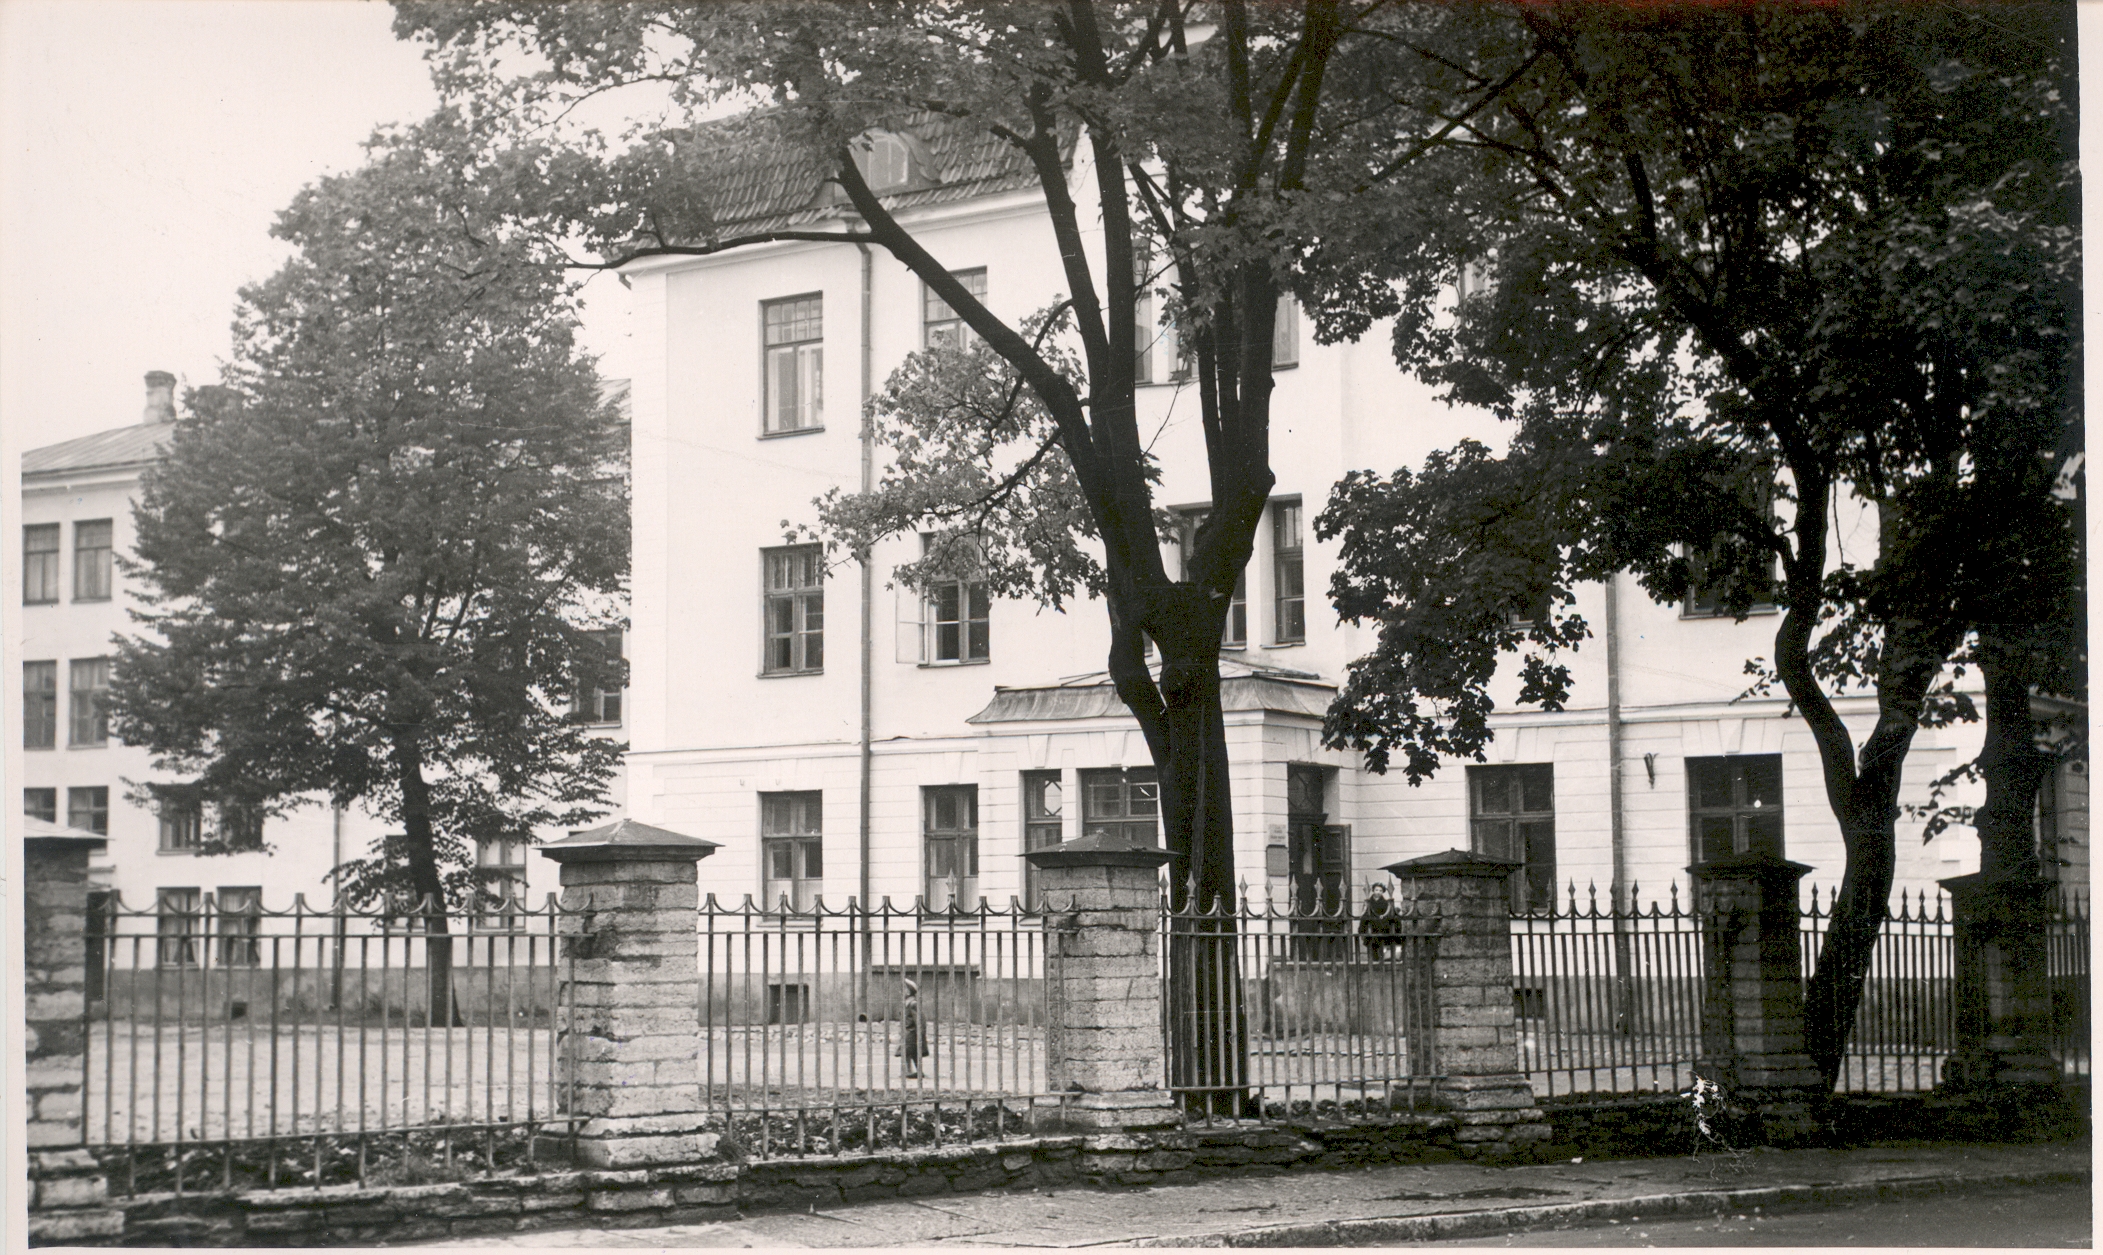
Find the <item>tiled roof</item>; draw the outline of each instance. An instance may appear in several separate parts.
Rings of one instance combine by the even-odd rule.
[[[141,423],[113,429],[26,451],[22,459],[23,475],[123,467],[144,464],[155,460],[174,429],[172,423],[145,424]]]
[[[793,228],[835,219],[845,201],[825,182],[830,170],[799,145],[769,137],[782,126],[779,114],[759,112],[695,127],[674,159],[692,170],[699,197],[699,221],[688,225],[705,237]],[[1027,159],[1011,145],[979,127],[941,115],[918,111],[888,130],[912,143],[919,177],[913,185],[882,198],[893,211],[965,200],[1000,192],[1037,187],[1035,174]],[[727,150],[752,154],[749,158],[725,160]],[[1062,143],[1062,157],[1071,162],[1071,138]]]

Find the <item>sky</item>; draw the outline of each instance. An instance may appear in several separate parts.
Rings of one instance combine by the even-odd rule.
[[[0,424],[10,472],[18,451],[139,421],[148,370],[171,370],[185,386],[210,383],[230,350],[229,329],[239,286],[268,276],[290,253],[268,234],[277,212],[308,182],[359,165],[362,143],[380,123],[416,121],[437,106],[419,46],[394,39],[390,6],[361,0],[0,0]],[[586,345],[606,355],[605,373],[619,375],[620,288],[608,277],[594,280]]]

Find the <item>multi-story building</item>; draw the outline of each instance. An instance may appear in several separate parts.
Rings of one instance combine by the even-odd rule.
[[[1102,829],[1155,830],[1155,783],[1145,744],[1103,675],[1108,632],[1102,606],[1084,601],[1059,614],[964,583],[920,593],[892,585],[891,569],[920,553],[910,534],[878,546],[867,569],[783,539],[782,521],[811,523],[820,492],[865,482],[862,401],[907,354],[960,334],[952,311],[886,253],[805,240],[701,257],[656,257],[625,268],[635,294],[635,560],[630,810],[637,818],[723,843],[701,872],[718,896],[1001,902],[1026,890],[1025,849]],[[1573,656],[1576,692],[1561,712],[1516,708],[1517,680],[1501,683],[1489,762],[1448,764],[1422,787],[1365,771],[1358,756],[1322,747],[1320,721],[1348,662],[1372,645],[1368,630],[1338,625],[1323,598],[1337,555],[1309,526],[1343,472],[1408,464],[1467,433],[1498,440],[1488,417],[1447,408],[1393,364],[1382,328],[1351,344],[1315,345],[1286,304],[1276,340],[1272,447],[1277,483],[1221,653],[1233,785],[1236,866],[1252,892],[1361,886],[1396,859],[1467,846],[1523,861],[1514,892],[1537,901],[1622,878],[1657,900],[1701,857],[1761,847],[1813,866],[1812,883],[1836,884],[1844,858],[1809,732],[1781,697],[1744,697],[1743,660],[1772,653],[1773,613],[1735,621],[1700,603],[1657,605],[1630,579],[1581,588],[1577,606],[1599,636]],[[869,174],[919,240],[1010,321],[1050,304],[1065,289],[1041,196],[1027,175],[963,136],[931,126],[872,137]],[[1193,516],[1207,508],[1198,405],[1162,335],[1142,359],[1141,421],[1164,472],[1156,501]],[[714,221],[728,235],[845,219],[817,168],[777,154],[763,167],[721,169]],[[1960,825],[1924,843],[1920,818],[1901,822],[1899,886],[1916,890],[1977,867],[1974,832]],[[1905,801],[1925,803],[1928,782],[1977,752],[1976,725],[1921,731],[1905,771]],[[2086,799],[2083,776],[2061,773],[2042,819],[2085,884]],[[1856,558],[1874,544],[1873,519],[1861,511],[1835,541]],[[1849,695],[1838,706],[1859,739],[1874,720],[1873,698]]]
[[[28,451],[22,456],[20,634],[14,654],[20,661],[21,800],[26,815],[105,835],[109,845],[91,864],[97,893],[117,892],[127,909],[194,912],[209,893],[226,913],[257,903],[286,910],[299,893],[316,909],[326,908],[334,893],[326,875],[339,863],[366,855],[385,825],[357,808],[335,809],[319,798],[275,818],[201,805],[154,767],[146,749],[124,745],[109,733],[106,705],[115,635],[139,630],[126,611],[137,608],[116,557],[130,550],[141,473],[158,460],[175,423],[174,375],[159,370],[146,375],[147,401],[141,422]],[[554,888],[555,877],[515,843],[488,842],[477,852],[484,880],[525,893]],[[623,728],[621,692],[604,692],[580,702],[578,716],[618,737]],[[203,853],[205,847],[231,847],[231,853]]]

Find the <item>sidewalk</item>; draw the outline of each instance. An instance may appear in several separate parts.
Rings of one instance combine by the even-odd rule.
[[[1806,1150],[1553,1163],[1504,1168],[1458,1163],[1258,1175],[1119,1192],[1083,1189],[932,1197],[926,1200],[877,1202],[802,1213],[761,1214],[729,1222],[652,1228],[552,1230],[430,1243],[439,1247],[877,1247],[1292,1246],[1371,1245],[1498,1234],[1521,1226],[1812,1205],[1832,1206],[1957,1188],[2090,1182],[2091,1154],[2086,1142],[2035,1146],[1873,1147],[1852,1151]]]

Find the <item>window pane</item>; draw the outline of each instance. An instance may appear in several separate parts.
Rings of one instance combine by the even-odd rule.
[[[1061,815],[1062,797],[1062,785],[1059,773],[1026,773],[1024,779],[1025,813],[1031,819],[1056,818]]]
[[[1745,805],[1757,807],[1780,807],[1782,797],[1780,755],[1760,755],[1734,760],[1741,765],[1744,782]]]
[[[1523,766],[1516,772],[1522,796],[1521,803],[1524,810],[1530,812],[1553,811],[1553,768],[1549,765]]]
[[[55,788],[25,788],[24,793],[24,812],[28,816],[55,823],[57,819],[57,792]]]
[[[108,790],[106,786],[68,788],[67,824],[103,835],[108,834]]]
[[[107,696],[110,660],[106,658],[73,660],[70,665],[71,710],[70,743],[76,745],[104,744],[107,740]]]
[[[78,600],[101,600],[110,597],[112,525],[110,520],[79,521],[75,525],[75,580],[74,597]]]
[[[24,697],[24,748],[54,748],[56,738],[57,698],[57,664],[55,660],[24,663],[23,679]]]
[[[1692,806],[1703,808],[1731,805],[1733,800],[1730,782],[1729,760],[1721,758],[1695,758],[1687,760],[1690,797]]]
[[[1697,827],[1699,846],[1699,860],[1704,861],[1725,857],[1735,852],[1732,820],[1726,815],[1704,815],[1697,820]]]
[[[58,524],[41,524],[24,527],[24,568],[23,601],[30,604],[47,604],[59,600],[59,560],[60,528]]]
[[[802,873],[806,878],[817,879],[823,875],[821,841],[805,841],[800,843],[803,864]]]

